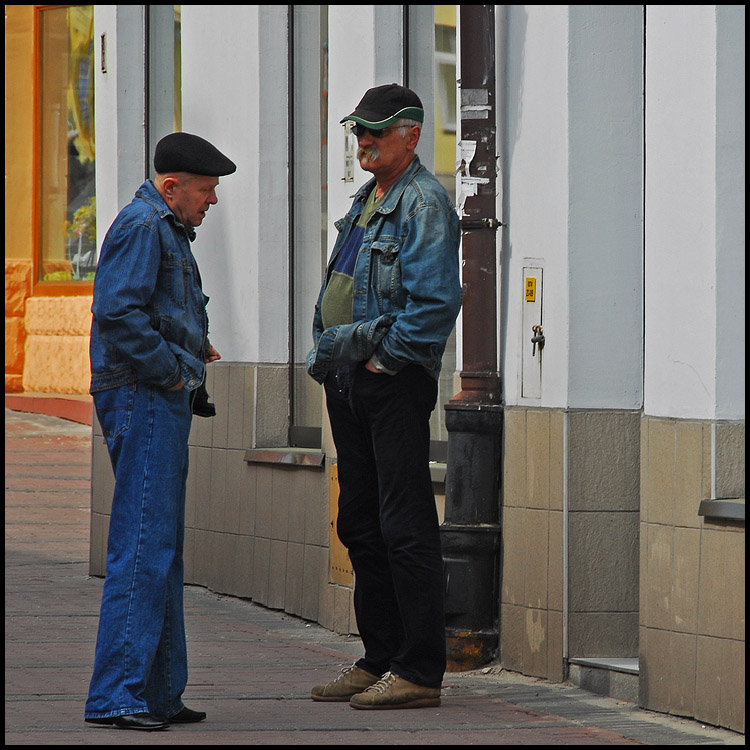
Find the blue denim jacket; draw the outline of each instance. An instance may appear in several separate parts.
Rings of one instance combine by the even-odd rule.
[[[139,381],[167,389],[182,381],[189,391],[202,384],[205,374],[204,356],[208,346],[207,296],[203,294],[198,268],[189,245],[196,235],[177,220],[151,181],[147,180],[137,191],[133,200],[120,212],[110,228],[103,243],[94,281],[90,346],[91,372],[91,393]]]
[[[358,191],[347,216],[335,223],[339,233],[315,309],[313,324],[314,347],[307,356],[307,373],[321,384],[329,372],[370,358],[374,353],[387,370],[397,372],[409,364],[420,364],[437,380],[447,339],[453,329],[462,301],[458,252],[460,238],[459,219],[447,193],[416,156],[389,190],[367,227],[354,269],[353,323],[323,329],[320,307],[324,291],[336,258],[363,209],[375,182],[374,177]]]

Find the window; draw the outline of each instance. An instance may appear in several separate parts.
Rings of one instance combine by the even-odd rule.
[[[436,99],[439,107],[438,115],[444,132],[456,133],[456,45],[455,6],[437,6],[443,9],[453,8],[453,16],[451,25],[444,23],[436,23],[435,28]],[[446,17],[450,14],[444,9],[440,16]]]
[[[435,15],[433,60],[434,82],[434,102],[435,144],[434,157],[435,175],[451,196],[455,206],[456,114],[456,5],[435,5],[434,10]],[[439,383],[438,403],[431,419],[431,459],[442,463],[446,461],[448,434],[445,424],[445,405],[459,389],[457,377],[456,328],[447,341]]]
[[[96,265],[95,135],[94,130],[94,6],[88,6],[40,7],[37,15],[39,39],[38,89],[39,95],[38,145],[39,175],[37,209],[38,245],[37,282],[91,282]]]
[[[291,171],[293,272],[292,277],[293,322],[291,368],[292,419],[290,446],[320,447],[322,415],[326,411],[319,387],[305,372],[305,357],[311,346],[311,317],[328,255],[327,218],[327,98],[328,6],[293,6],[291,51],[293,67],[290,154]],[[456,108],[456,6],[435,6],[431,9],[429,33],[432,44],[410,44],[417,69],[427,69],[429,80],[419,82],[424,101],[434,101],[434,153],[435,175],[455,200]],[[455,331],[447,343],[439,385],[438,405],[431,418],[432,460],[446,461],[448,435],[445,426],[444,405],[457,391]],[[405,6],[408,10],[407,25],[418,26],[419,20],[409,18],[423,6]],[[319,65],[310,64],[314,57]]]

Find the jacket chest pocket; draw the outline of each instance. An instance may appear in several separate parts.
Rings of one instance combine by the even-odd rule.
[[[395,242],[376,241],[371,246],[371,260],[373,268],[373,280],[375,289],[382,295],[395,299],[401,287],[400,246]]]
[[[181,307],[186,307],[188,299],[188,292],[191,281],[191,270],[184,258],[169,253],[165,255],[160,268],[161,280],[161,288],[165,290],[171,302]]]

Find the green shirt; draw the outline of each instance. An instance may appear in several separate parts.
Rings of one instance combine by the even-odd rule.
[[[365,229],[382,199],[376,200],[376,187],[371,193],[363,210],[356,224],[338,255],[321,302],[321,313],[323,326],[327,328],[338,325],[353,323],[353,275],[357,257],[362,245]]]

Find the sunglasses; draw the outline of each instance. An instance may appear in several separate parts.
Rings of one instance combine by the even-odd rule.
[[[356,122],[352,127],[352,131],[358,139],[368,133],[374,138],[379,139],[385,136],[387,132],[401,126],[391,126],[379,130],[368,128]]]

